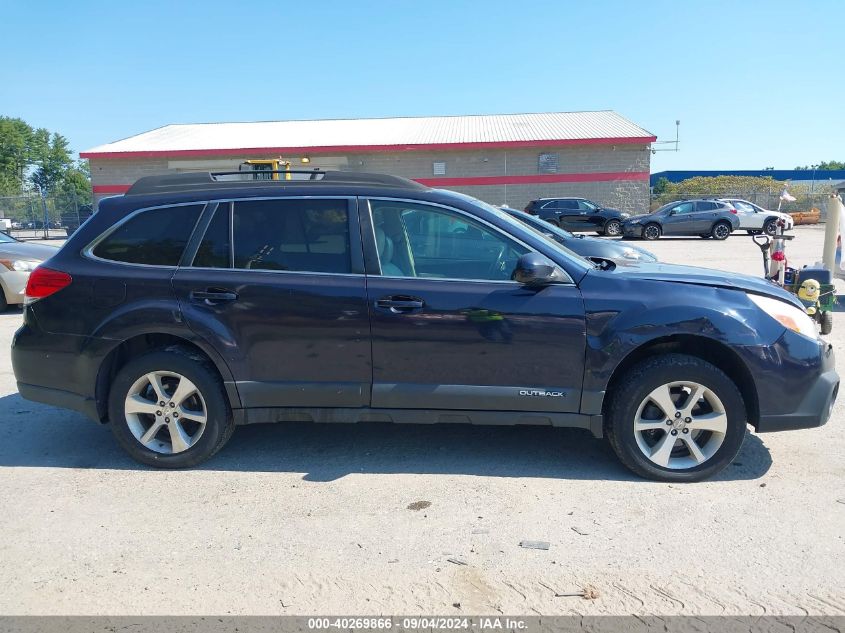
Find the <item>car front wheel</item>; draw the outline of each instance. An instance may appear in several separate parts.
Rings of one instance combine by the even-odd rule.
[[[654,240],[658,239],[661,235],[661,230],[660,226],[654,223],[652,223],[645,226],[642,233],[643,238],[647,240]]]
[[[611,445],[623,463],[638,475],[655,480],[675,482],[691,482],[703,480],[717,473],[730,464],[740,450],[746,431],[746,413],[741,394],[729,377],[713,365],[695,357],[679,354],[667,354],[647,359],[629,371],[620,381],[608,405],[605,431]]]
[[[211,457],[228,441],[234,430],[232,414],[219,376],[207,360],[187,349],[173,347],[149,352],[130,361],[118,372],[111,386],[109,398],[109,417],[113,433],[121,446],[136,460],[142,463],[163,468],[180,468],[194,466]]]
[[[777,229],[778,229],[776,220],[768,220],[764,225],[763,230],[767,235],[771,236],[775,236],[777,233]]]
[[[621,223],[617,220],[611,220],[607,221],[604,226],[603,234],[607,236],[614,237],[619,236],[622,232],[622,227]]]

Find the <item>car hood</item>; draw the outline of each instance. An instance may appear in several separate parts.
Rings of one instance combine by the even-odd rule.
[[[58,248],[53,246],[20,242],[13,243],[0,243],[0,258],[8,259],[10,258],[31,260],[32,261],[45,261],[54,255],[58,252]]]
[[[649,214],[642,214],[632,215],[626,219],[625,218],[625,222],[629,222],[633,220],[641,219],[645,218],[650,217],[655,214],[647,213]]]
[[[797,298],[775,283],[761,278],[719,270],[661,263],[626,263],[616,268],[613,273],[651,281],[661,281],[723,288],[739,290],[768,296],[785,301],[803,309],[803,306]]]

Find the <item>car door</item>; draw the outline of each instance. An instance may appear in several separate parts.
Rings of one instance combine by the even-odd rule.
[[[730,202],[737,211],[738,218],[740,222],[740,227],[744,229],[762,229],[765,216],[760,209],[746,202],[738,200],[731,200]]]
[[[663,222],[663,235],[687,235],[692,233],[690,228],[692,221],[691,217],[695,209],[694,202],[681,202],[666,210]]]
[[[561,227],[571,231],[580,231],[591,230],[588,224],[588,214],[586,210],[581,208],[578,200],[570,199],[563,199],[558,201],[560,222]]]
[[[209,205],[190,253],[171,281],[180,302],[183,318],[196,333],[205,338],[228,363],[245,408],[286,407],[361,407],[369,404],[372,375],[367,301],[356,199],[344,197],[294,197],[279,199],[249,199]]]
[[[574,284],[555,285],[533,290],[510,280],[518,257],[529,249],[495,227],[460,210],[433,204],[375,197],[362,206],[361,219],[370,223],[363,230],[365,245],[371,243],[367,260],[368,292],[372,333],[373,371],[372,406],[380,408],[500,411],[578,412],[584,370],[585,318],[580,292]]]
[[[722,207],[719,203],[711,201],[695,201],[695,207],[696,207],[691,224],[693,229],[696,234],[704,234],[710,232]]]

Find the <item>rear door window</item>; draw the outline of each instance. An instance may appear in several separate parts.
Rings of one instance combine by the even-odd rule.
[[[705,201],[700,201],[696,203],[696,207],[697,211],[701,212],[706,211],[713,211],[719,208],[721,206],[715,202]]]
[[[233,205],[232,226],[234,267],[240,269],[340,273],[351,273],[349,219],[346,199],[281,199],[277,200],[237,201]]]
[[[99,258],[124,263],[165,266],[177,266],[204,205],[193,205],[164,207],[142,211],[131,217],[99,242],[92,250],[93,255]]]
[[[232,268],[231,237],[231,202],[224,202],[219,204],[199,246],[193,262],[193,266],[209,268]]]

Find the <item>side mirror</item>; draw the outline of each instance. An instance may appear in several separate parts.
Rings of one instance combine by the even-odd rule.
[[[512,277],[516,281],[527,286],[538,287],[559,283],[563,283],[568,280],[565,272],[560,269],[555,263],[542,254],[534,252],[530,252],[521,256],[518,261]]]

